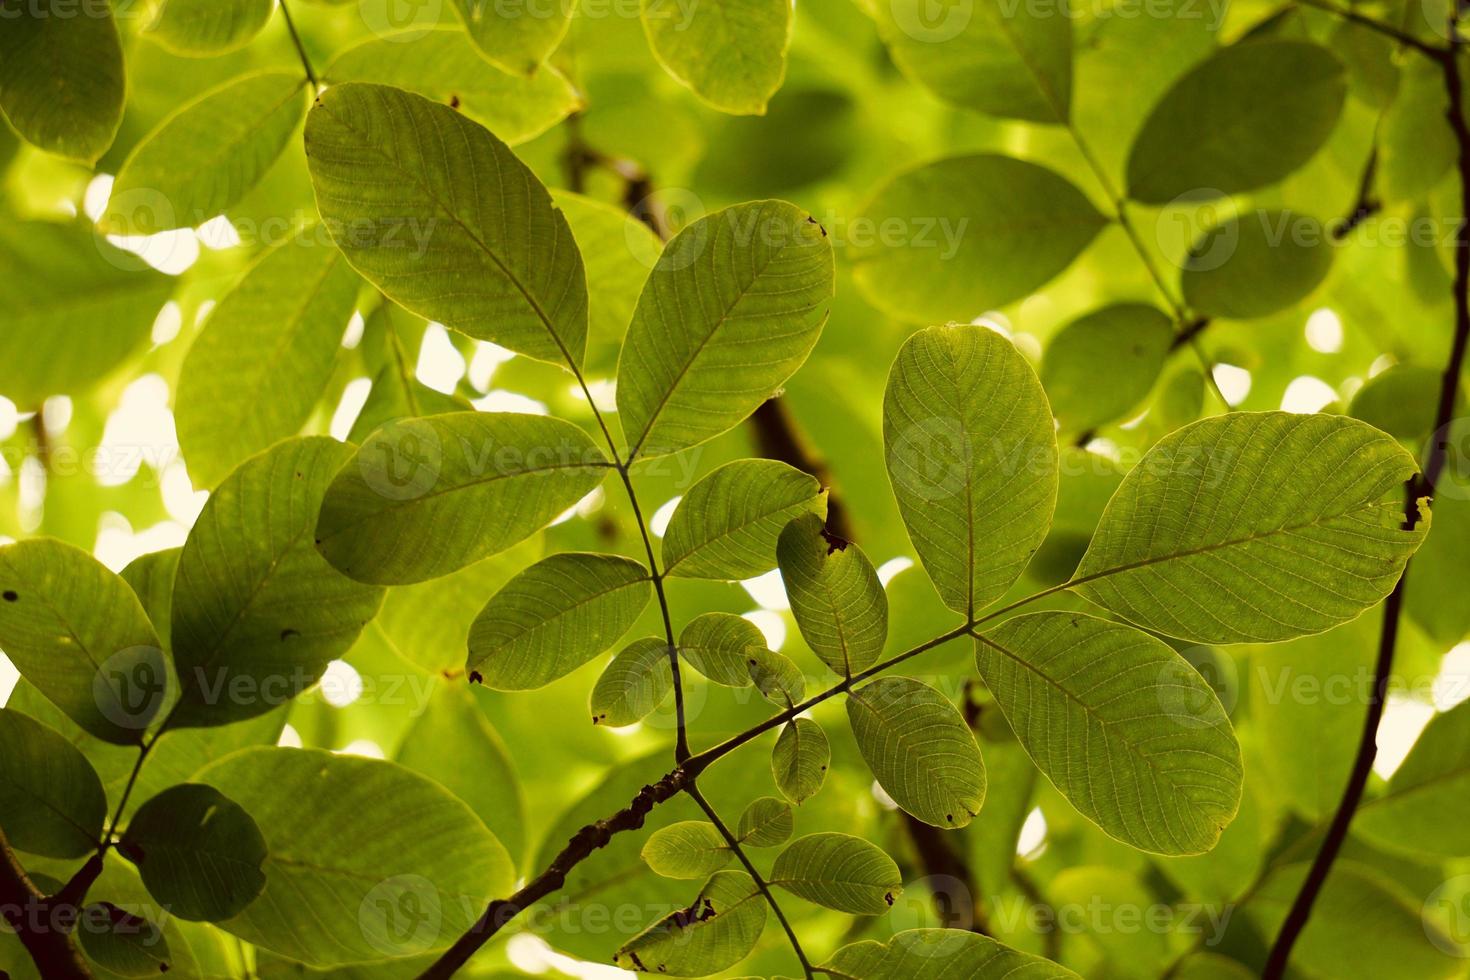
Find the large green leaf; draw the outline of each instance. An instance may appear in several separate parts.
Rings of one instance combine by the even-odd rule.
[[[733,580],[756,577],[776,567],[776,542],[783,528],[793,518],[808,511],[826,516],[826,495],[818,479],[777,460],[742,459],[720,466],[696,483],[679,502],[665,532],[662,553],[666,575]]]
[[[672,685],[672,676],[669,645],[663,637],[646,637],[632,643],[613,657],[593,688],[589,704],[594,723],[615,727],[627,726],[639,721],[657,708],[663,701]]]
[[[621,948],[613,959],[617,965],[631,966],[635,971],[676,976],[706,976],[720,973],[745,958],[755,946],[765,925],[766,905],[752,878],[743,872],[721,871],[712,876],[689,907],[673,913],[648,928]]]
[[[650,836],[642,849],[641,856],[653,871],[662,876],[677,879],[694,879],[703,878],[725,867],[735,855],[715,826],[707,821],[680,821],[661,828]]]
[[[408,956],[446,947],[469,927],[490,898],[510,893],[514,885],[514,867],[504,848],[465,804],[425,778],[391,762],[337,755],[314,749],[256,748],[237,753],[204,770],[196,780],[215,787],[255,816],[268,846],[265,891],[249,908],[220,927],[248,941],[304,963],[327,966]]]
[[[102,838],[108,802],[97,773],[80,751],[54,730],[14,710],[5,707],[0,710],[0,827],[10,845],[20,850],[57,858],[78,858],[95,851]]]
[[[1144,401],[1158,379],[1176,335],[1171,317],[1151,305],[1139,303],[1117,303],[1094,311],[1068,323],[1049,341],[1039,376],[1062,431],[1078,433],[1124,418]]]
[[[714,108],[734,114],[764,114],[769,99],[780,87],[785,74],[785,58],[793,7],[787,0],[704,0],[698,4],[682,5],[674,0],[643,0],[641,17],[652,51],[668,72]]]
[[[888,911],[904,887],[898,866],[881,849],[861,838],[839,833],[818,833],[796,839],[778,855],[768,881],[823,907],[853,914],[880,914]]]
[[[122,745],[137,744],[162,705],[167,667],[157,636],[132,588],[85,551],[51,539],[32,539],[0,547],[0,646],[23,676],[83,729],[105,741]]]
[[[566,77],[547,64],[528,77],[486,69],[484,60],[462,30],[454,29],[423,31],[414,28],[399,34],[391,34],[362,42],[344,51],[331,64],[324,75],[333,84],[355,81],[374,82],[404,89],[441,103],[458,106],[459,111],[512,145],[531,139],[582,107],[582,98]]]
[[[137,977],[155,977],[174,969],[173,953],[167,939],[155,923],[144,917],[135,915],[110,902],[88,904],[81,911],[81,923],[77,931],[79,943],[90,961],[107,972],[102,976]]]
[[[1182,196],[1204,197],[1255,190],[1278,182],[1310,160],[1333,131],[1346,96],[1345,72],[1340,62],[1325,48],[1296,40],[1252,40],[1224,48],[1177,81],[1154,108],[1132,146],[1127,165],[1128,196],[1145,203],[1163,204]]]
[[[1353,618],[1386,596],[1427,531],[1424,520],[1413,530],[1403,529],[1404,484],[1415,472],[1414,460],[1389,436],[1361,422],[1341,416],[1239,413],[1203,420],[1172,433],[1154,446],[1127,476],[1107,506],[1095,536],[1073,579],[1078,593],[1148,629],[1200,643],[1272,642],[1321,631]]]
[[[1181,276],[1183,298],[1192,310],[1204,315],[1240,319],[1264,317],[1296,304],[1306,298],[1328,276],[1335,249],[1327,230],[1319,220],[1289,211],[1258,210],[1224,222],[1208,230],[1190,247]]]
[[[1470,788],[1470,700],[1432,718],[1399,768],[1395,771],[1382,795],[1364,804],[1354,820],[1353,830],[1388,848],[1438,857],[1470,857],[1470,825],[1460,818],[1459,805]]]
[[[777,552],[780,570],[793,613],[806,643],[833,671],[847,678],[871,666],[882,653],[888,633],[888,598],[872,564],[858,546],[828,533],[822,517],[809,513],[790,522],[780,536]]]
[[[1073,972],[1048,960],[1012,949],[986,936],[958,929],[914,929],[897,933],[886,943],[868,940],[841,947],[817,970],[835,978],[861,978],[865,980],[946,980],[957,977],[992,980],[1079,980]]]
[[[163,0],[157,16],[147,29],[146,35],[156,40],[170,50],[184,55],[201,56],[217,55],[245,45],[266,25],[275,7],[273,0]]]
[[[376,430],[328,488],[316,530],[317,547],[343,573],[362,581],[397,585],[421,582],[454,572],[516,544],[538,530],[599,485],[612,466],[588,436],[576,426],[556,418],[505,413],[462,412],[406,419]]]
[[[4,32],[0,32],[0,110],[19,136],[41,149],[92,164],[110,147],[121,122],[125,98],[124,60],[111,3],[88,5],[86,11],[64,16],[47,3],[6,4]]]
[[[772,751],[772,771],[777,787],[786,798],[799,805],[817,793],[823,785],[830,762],[830,746],[826,734],[817,722],[809,718],[797,717],[783,726]]]
[[[627,458],[665,455],[702,443],[739,423],[779,390],[810,354],[825,321],[834,289],[834,254],[825,230],[810,215],[783,201],[765,201],[739,205],[700,218],[683,229],[669,242],[648,279],[629,328],[618,371],[617,404],[628,448]]]
[[[977,668],[1033,760],[1067,799],[1108,834],[1135,847],[1160,854],[1196,854],[1210,850],[1236,814],[1242,794],[1242,758],[1228,719],[1212,689],[1188,662],[1161,641],[1130,627],[1075,613],[1045,612],[1017,617],[980,636],[976,645]]]
[[[362,275],[406,309],[469,335],[551,363],[580,363],[586,345],[588,297],[582,263],[567,223],[542,185],[499,138],[449,107],[401,90],[373,84],[347,83],[328,88],[308,116],[304,140],[320,213],[340,248]]]
[[[81,223],[5,221],[0,223],[0,261],[7,271],[0,279],[0,307],[5,310],[5,328],[0,331],[0,392],[24,411],[38,410],[46,397],[56,394],[76,394],[103,378],[149,338],[151,327],[173,288],[173,281],[145,266],[139,259],[110,245]]]
[[[588,553],[564,553],[546,558],[517,575],[492,597],[471,626],[467,667],[493,690],[525,690],[539,688],[572,671],[617,641],[633,624],[653,593],[648,569],[628,558]]]
[[[421,715],[408,731],[394,760],[438,783],[469,805],[518,862],[526,846],[525,803],[511,754],[471,692],[451,680],[439,681]]]
[[[951,701],[932,687],[907,677],[885,677],[859,687],[847,698],[847,713],[858,748],[879,784],[894,802],[920,821],[943,828],[965,827],[979,812],[986,794],[986,773],[975,736]]]
[[[972,3],[933,6],[924,0],[893,0],[871,4],[882,36],[902,72],[949,102],[1000,117],[1044,123],[1067,123],[1070,114],[1072,89],[1072,16],[1042,5],[1007,3],[1003,0],[976,0]]]
[[[332,377],[344,330],[353,309],[359,280],[337,251],[308,236],[295,236],[265,254],[220,301],[190,348],[180,373],[176,412],[179,440],[195,484],[202,487],[215,487],[243,460],[300,431]]]
[[[145,801],[128,823],[119,850],[135,864],[150,893],[173,914],[187,920],[217,922],[238,915],[260,895],[267,881],[261,867],[267,856],[267,845],[258,826],[247,811],[211,786],[181,783]]]
[[[505,71],[528,76],[539,73],[542,63],[557,48],[568,29],[574,7],[572,3],[555,2],[547,4],[492,3],[485,0],[451,0],[464,21],[469,36],[484,57]]]
[[[687,624],[679,638],[679,654],[702,675],[721,685],[738,688],[748,686],[752,680],[749,668],[751,651],[767,651],[766,640],[758,627],[748,619],[728,613],[710,612],[696,617]]]
[[[869,303],[907,322],[969,322],[988,311],[1033,293],[1066,269],[1108,222],[1081,191],[1061,175],[1036,164],[999,155],[980,154],[947,158],[900,173],[881,186],[863,208],[848,237],[855,282]]]
[[[172,649],[183,693],[170,719],[178,727],[206,727],[226,724],[266,713],[314,684],[331,661],[347,651],[384,601],[382,589],[352,581],[332,568],[314,548],[312,533],[329,481],[352,456],[352,448],[322,436],[288,440],[240,465],[209,498],[185,544],[177,569],[172,607]]]
[[[885,394],[883,424],[887,470],[913,545],[946,605],[970,616],[1001,595],[1016,581],[1047,534],[1058,488],[1058,451],[1051,410],[1035,372],[1009,341],[981,326],[947,326],[924,329],[905,342],[890,373]]]
[[[191,101],[166,119],[134,148],[116,177],[108,207],[98,223],[106,231],[127,235],[146,235],[166,230],[199,226],[229,208],[255,186],[278,159],[306,111],[305,79],[298,73],[269,72],[233,80]],[[310,243],[323,251],[320,241]]]
[[[772,797],[761,797],[751,802],[743,812],[739,820],[735,836],[742,845],[754,847],[768,847],[780,845],[789,839],[794,830],[794,815],[790,805],[783,800]]]

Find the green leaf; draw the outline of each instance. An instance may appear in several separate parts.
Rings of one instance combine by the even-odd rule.
[[[471,692],[459,683],[446,680],[437,683],[428,703],[401,743],[394,761],[433,780],[470,806],[515,860],[523,856],[526,842],[526,815],[524,798],[511,753]]]
[[[482,0],[451,0],[463,20],[469,37],[485,58],[506,72],[529,76],[539,73],[542,64],[561,42],[570,25],[573,5],[569,3],[556,3],[534,8],[528,5],[487,3]]]
[[[853,690],[847,700],[847,714],[860,752],[883,790],[905,811],[925,823],[944,828],[964,827],[978,814],[986,793],[986,773],[975,736],[955,706],[940,692],[914,679],[886,676]]]
[[[881,849],[861,838],[839,833],[818,833],[799,838],[786,847],[775,859],[769,881],[823,907],[853,914],[879,914],[887,912],[901,892],[903,885],[899,869]]]
[[[45,4],[27,4],[9,8],[5,14],[6,28],[0,35],[0,112],[22,138],[43,150],[92,164],[111,146],[121,121],[125,98],[124,58],[111,4],[90,5],[85,15],[62,16]]]
[[[639,721],[657,708],[663,701],[672,685],[669,646],[663,637],[647,637],[636,641],[615,655],[597,681],[591,693],[589,706],[595,723],[615,727],[623,727]]]
[[[626,458],[666,455],[702,443],[737,425],[777,391],[804,362],[820,334],[834,290],[834,254],[825,230],[810,215],[783,201],[764,201],[738,205],[706,216],[686,226],[667,245],[647,281],[630,326],[618,369],[617,404],[628,447]]]
[[[622,947],[613,958],[616,965],[642,972],[679,976],[707,976],[722,972],[746,957],[755,946],[765,925],[766,904],[753,879],[741,871],[721,871],[712,876],[688,908],[676,911],[654,924]]]
[[[826,514],[827,497],[818,479],[777,460],[742,459],[720,466],[696,483],[679,502],[665,532],[662,553],[666,575],[725,580],[742,580],[762,575],[776,566],[776,541],[788,521],[804,513]]]
[[[147,918],[135,915],[109,902],[87,904],[81,911],[81,921],[76,930],[80,944],[88,959],[113,975],[124,977],[156,977],[174,968],[173,955],[166,937],[158,926]]]
[[[810,513],[792,520],[780,536],[777,552],[781,575],[794,617],[808,646],[835,672],[848,678],[874,664],[882,652],[888,633],[888,598],[872,564],[858,546],[828,533],[822,517]]]
[[[446,575],[508,548],[537,531],[600,484],[612,465],[580,428],[554,417],[501,413],[462,412],[402,420],[374,432],[332,482],[324,500],[315,538],[322,555],[343,573],[361,581],[397,585],[421,582]]]
[[[132,151],[116,177],[107,208],[98,223],[103,230],[121,235],[147,235],[171,229],[197,227],[234,205],[264,177],[289,142],[306,111],[305,81],[299,74],[261,73],[234,80],[184,105],[150,132]],[[326,252],[318,240],[306,243]]]
[[[774,746],[772,756],[772,773],[777,786],[783,795],[793,803],[799,805],[816,794],[822,787],[831,759],[829,742],[821,726],[813,719],[797,717],[783,726]]]
[[[650,836],[642,849],[641,856],[651,869],[661,876],[678,879],[693,879],[704,878],[721,869],[733,859],[734,854],[713,824],[705,821],[681,821],[661,828]]]
[[[1262,39],[1227,46],[1179,79],[1152,110],[1131,148],[1127,164],[1127,195],[1146,204],[1165,204],[1181,196],[1210,197],[1256,190],[1279,182],[1309,161],[1328,139],[1342,110],[1347,88],[1344,67],[1327,49],[1303,41]]]
[[[663,242],[646,223],[626,209],[564,190],[552,190],[553,201],[566,217],[583,258],[589,293],[589,339],[588,368],[600,371],[613,369],[628,326],[647,278],[663,247]]]
[[[478,674],[485,685],[495,690],[526,690],[539,688],[567,674],[616,642],[632,625],[653,594],[648,570],[637,562],[622,557],[585,553],[566,553],[545,558],[510,580],[484,607],[470,629],[467,669]]]
[[[910,539],[946,606],[970,616],[1006,592],[1017,579],[1044,538],[1050,524],[1058,487],[1058,450],[1050,405],[1033,369],[1008,341],[983,326],[950,326],[924,329],[905,342],[889,375],[884,402],[883,426],[887,469]]]
[[[1136,629],[1076,613],[1046,612],[1015,617],[977,639],[977,668],[1031,758],[1068,800],[1109,835],[1141,850],[1172,856],[1210,851],[1238,810],[1242,792],[1241,753],[1223,708],[1205,680],[1166,644]]]
[[[1334,977],[1359,976],[1398,976],[1442,980],[1460,975],[1469,949],[1454,917],[1460,909],[1452,884],[1442,885],[1424,899],[1372,868],[1349,861],[1338,861],[1317,897],[1312,916],[1293,949],[1290,966],[1304,975]],[[1262,884],[1245,908],[1253,924],[1263,935],[1276,935],[1291,903],[1303,884],[1309,865],[1300,863],[1281,868]]]
[[[199,487],[214,487],[244,460],[301,430],[332,377],[345,328],[353,311],[359,280],[337,251],[308,236],[295,236],[264,254],[234,288],[221,299],[190,348],[180,372],[176,411],[179,439],[193,479]]]
[[[1035,164],[998,155],[980,154],[947,158],[900,173],[882,185],[861,209],[860,226],[866,233],[849,235],[855,283],[869,303],[906,322],[969,322],[990,310],[1035,292],[1067,268],[1107,224],[1107,220],[1080,190],[1059,174]]]
[[[761,797],[751,802],[741,815],[735,837],[742,845],[756,847],[768,847],[780,845],[789,839],[794,830],[794,815],[789,804],[780,799],[772,797]]]
[[[247,811],[212,787],[187,783],[174,786],[149,799],[136,811],[123,835],[119,850],[135,864],[151,895],[175,915],[189,921],[219,922],[239,914],[260,895],[267,881],[261,867],[267,856],[266,842],[258,826]]]
[[[896,0],[872,5],[881,34],[899,68],[909,77],[950,103],[1005,118],[1044,123],[1067,123],[1070,114],[1072,81],[1072,17],[1050,8],[992,0],[938,7],[926,6],[924,0]]]
[[[1155,307],[1142,303],[1117,303],[1096,310],[1068,323],[1049,341],[1040,370],[1042,384],[1062,431],[1086,432],[1128,416],[1145,400],[1158,378],[1176,337],[1172,318]],[[1100,375],[1106,375],[1106,384],[1100,383]]]
[[[793,8],[786,0],[710,0],[686,7],[672,0],[643,0],[641,18],[650,46],[659,62],[674,77],[712,107],[733,114],[764,114],[769,100],[780,87],[786,71],[785,59]]]
[[[751,651],[766,651],[767,645],[764,636],[756,625],[743,617],[728,613],[714,612],[703,614],[690,621],[681,634],[678,643],[681,657],[708,679],[725,686],[738,688],[748,686],[752,681],[749,666]]]
[[[145,31],[145,35],[157,41],[170,51],[188,56],[209,56],[221,54],[248,44],[270,19],[275,5],[273,0],[164,0],[157,16]]]
[[[384,590],[352,581],[334,570],[317,552],[311,535],[330,480],[351,457],[352,448],[322,436],[287,440],[241,464],[211,495],[186,541],[177,569],[173,600],[172,648],[183,692],[171,716],[171,726],[188,728],[221,725],[266,713],[315,683],[332,660],[344,655],[382,604]]]
[[[0,646],[23,676],[79,726],[102,740],[119,745],[139,745],[144,732],[161,707],[167,670],[158,638],[132,588],[86,552],[52,539],[32,539],[0,547]]]
[[[1076,974],[1051,961],[1012,949],[986,936],[958,929],[914,929],[897,933],[886,944],[868,940],[841,947],[818,971],[836,978],[862,978],[866,980],[942,980],[955,977],[1015,980],[1078,980]]]
[[[178,562],[182,549],[178,547],[141,555],[123,568],[119,575],[133,590],[160,639],[166,654],[169,646],[168,627],[171,621],[172,595]]]
[[[1343,417],[1270,412],[1232,414],[1196,422],[1161,439],[1126,477],[1108,505],[1073,581],[1076,592],[1147,629],[1199,643],[1273,642],[1325,630],[1359,615],[1387,595],[1427,531],[1423,520],[1413,531],[1403,529],[1404,483],[1416,472],[1413,460],[1392,438],[1361,422]]]
[[[78,858],[94,852],[102,838],[107,808],[106,796],[96,771],[79,750],[54,730],[12,709],[0,708],[0,826],[10,845],[22,851],[58,858]]]
[[[267,839],[266,889],[255,903],[220,927],[247,941],[303,963],[328,966],[407,956],[445,948],[471,925],[489,899],[509,894],[514,887],[514,867],[504,848],[465,804],[423,777],[391,762],[332,754],[316,749],[256,748],[236,753],[201,772],[196,781],[214,786],[253,815]],[[344,914],[322,914],[332,908]]]
[[[461,29],[422,30],[415,28],[375,38],[348,48],[331,63],[324,76],[333,84],[355,81],[380,83],[413,92],[446,106],[457,102],[459,111],[512,145],[530,140],[584,105],[572,83],[552,66],[544,65],[528,77],[487,69],[483,58]]]
[[[1394,850],[1443,858],[1470,856],[1470,826],[1458,817],[1458,804],[1470,787],[1470,700],[1432,718],[1399,768],[1392,775],[1382,795],[1363,804],[1354,820],[1354,830],[1381,846]]]
[[[748,677],[766,700],[784,709],[792,708],[803,699],[805,690],[805,677],[799,665],[785,655],[762,647],[746,649]]]
[[[0,392],[23,410],[38,410],[46,397],[56,394],[78,394],[103,378],[148,340],[154,322],[173,289],[173,281],[145,266],[137,257],[113,247],[81,223],[5,221],[0,223],[0,261],[7,273],[0,277],[0,307],[6,311],[5,329],[0,332]]]
[[[1193,310],[1204,315],[1238,319],[1262,318],[1303,301],[1328,276],[1335,250],[1328,231],[1319,220],[1288,211],[1257,211],[1224,222],[1208,230],[1190,248],[1180,277],[1184,300]]]
[[[320,214],[352,266],[405,309],[478,339],[491,341],[526,356],[559,364],[580,364],[586,344],[588,299],[582,263],[567,223],[542,185],[500,139],[452,109],[410,93],[379,85],[347,82],[324,91],[307,117],[305,144]]]

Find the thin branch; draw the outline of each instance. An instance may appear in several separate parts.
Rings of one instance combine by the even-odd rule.
[[[753,880],[782,927],[807,979],[812,980],[815,972],[787,918],[763,877],[755,867],[736,838],[714,809],[699,791],[692,779],[685,790],[706,814]]]
[[[1429,44],[1393,25],[1364,14],[1350,7],[1341,5],[1331,0],[1295,0],[1301,5],[1315,8],[1335,15],[1386,36],[1424,55],[1438,60],[1445,54],[1445,49]]]
[[[1470,129],[1465,122],[1458,54],[1461,44],[1452,12],[1449,26],[1451,49],[1440,58],[1449,102],[1447,115],[1457,143],[1462,217],[1456,236],[1454,284],[1455,328],[1451,352],[1443,375],[1434,425],[1421,479],[1411,483],[1406,495],[1405,526],[1413,529],[1419,517],[1419,498],[1432,498],[1448,457],[1448,428],[1452,420],[1470,333]],[[1411,562],[1407,563],[1386,603],[1373,684],[1357,755],[1346,787],[1322,845],[1272,947],[1263,977],[1276,980],[1284,976],[1294,945],[1309,922],[1314,904],[1348,835],[1351,822],[1363,796],[1377,753],[1376,738],[1396,649],[1398,629]]]
[[[320,84],[290,13],[287,0],[280,0],[281,10],[290,35],[308,80],[314,90],[320,90]]]
[[[140,775],[142,768],[155,744],[167,729],[168,724],[172,717],[172,713],[156,734],[141,745],[139,752],[110,821],[106,832],[99,843],[99,855],[104,853],[114,837],[132,792]]]

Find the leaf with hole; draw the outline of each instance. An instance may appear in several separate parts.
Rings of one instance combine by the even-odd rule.
[[[841,833],[819,833],[796,839],[778,855],[772,867],[769,881],[809,901],[827,908],[852,914],[873,915],[887,912],[904,888],[897,865],[880,849],[864,839]]]
[[[676,911],[654,924],[622,947],[613,958],[616,965],[630,966],[639,972],[653,972],[675,976],[706,976],[719,973],[744,959],[755,947],[766,922],[766,905],[752,878],[743,872],[721,871],[712,876],[688,908]]]
[[[698,615],[686,625],[679,638],[679,650],[681,657],[708,679],[728,687],[745,687],[752,683],[749,661],[752,651],[766,651],[767,643],[759,628],[748,619],[730,613],[712,612]]]
[[[669,645],[663,637],[647,637],[633,642],[614,656],[594,685],[589,704],[594,723],[611,727],[624,727],[639,721],[656,709],[664,700],[672,685]]]

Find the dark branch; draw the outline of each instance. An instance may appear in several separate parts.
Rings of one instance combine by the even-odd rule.
[[[1405,508],[1405,526],[1413,529],[1419,518],[1419,498],[1432,497],[1447,460],[1449,432],[1470,333],[1470,129],[1466,125],[1457,52],[1462,42],[1451,19],[1451,51],[1440,58],[1449,99],[1448,118],[1456,140],[1461,191],[1461,222],[1456,234],[1454,283],[1455,329],[1451,352],[1442,380],[1438,407],[1421,477],[1409,486]],[[1387,600],[1373,684],[1357,755],[1345,790],[1322,845],[1273,945],[1264,973],[1265,980],[1279,980],[1285,973],[1294,945],[1307,925],[1315,902],[1348,835],[1352,819],[1362,799],[1377,751],[1376,738],[1391,673],[1410,562]]]
[[[71,886],[62,890],[55,899],[47,899],[26,874],[4,835],[0,830],[0,907],[5,923],[14,931],[40,972],[48,980],[90,980],[92,974],[70,935],[59,923],[66,921],[75,922],[77,917],[66,914],[61,900]],[[94,857],[97,864],[96,870],[100,871],[100,860]],[[78,889],[84,894],[85,886]]]
[[[1376,145],[1371,151],[1364,167],[1360,180],[1357,197],[1351,208],[1332,233],[1334,240],[1340,241],[1345,239],[1364,221],[1381,211],[1382,204],[1375,194],[1374,189],[1378,158],[1378,153]]]

